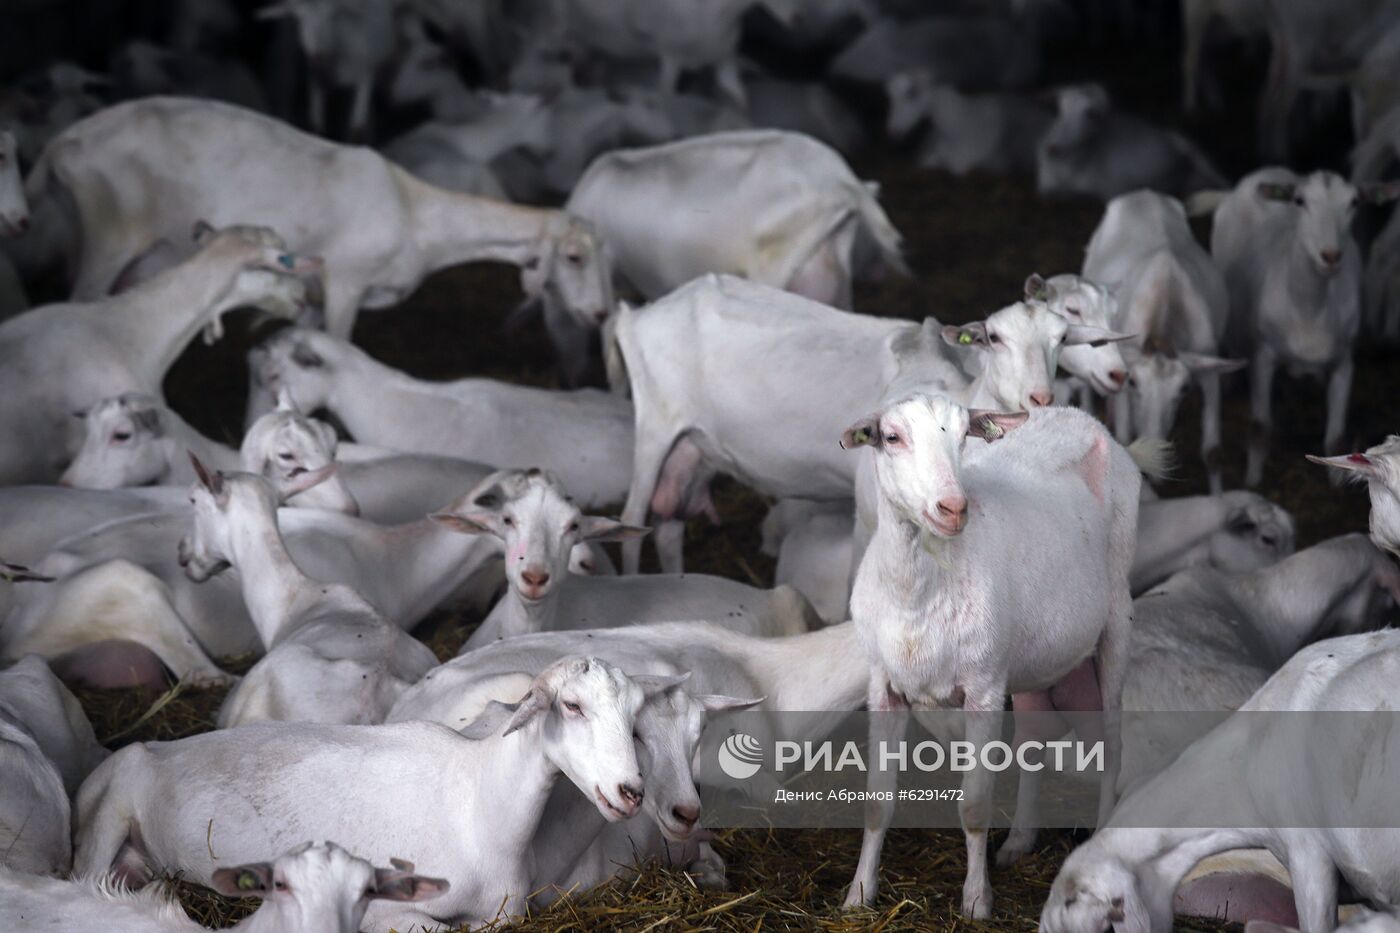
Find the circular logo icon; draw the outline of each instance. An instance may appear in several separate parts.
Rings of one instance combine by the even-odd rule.
[[[731,778],[743,780],[750,778],[760,770],[763,760],[762,749],[757,739],[747,733],[736,733],[731,735],[723,742],[718,751],[718,760],[722,771]]]

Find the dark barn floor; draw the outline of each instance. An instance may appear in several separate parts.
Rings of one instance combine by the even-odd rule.
[[[895,830],[886,844],[882,892],[876,910],[846,915],[838,907],[860,848],[858,831],[721,831],[715,846],[729,863],[729,892],[700,892],[681,874],[655,870],[586,897],[564,902],[524,925],[523,929],[724,929],[1032,930],[1053,875],[1076,839],[1071,833],[1049,833],[1041,850],[1014,869],[992,871],[997,898],[993,922],[969,923],[957,915],[965,861],[959,833]],[[854,160],[861,175],[881,181],[883,202],[906,239],[914,277],[863,285],[857,292],[857,309],[867,313],[958,322],[982,316],[1016,299],[1027,272],[1075,272],[1102,207],[1094,202],[1040,200],[1029,180],[982,177],[963,179],[916,169],[905,152],[882,151]],[[479,374],[544,385],[554,384],[551,357],[539,326],[508,340],[499,327],[519,297],[513,269],[479,266],[438,273],[398,310],[362,314],[355,340],[379,359],[421,377],[439,379]],[[1277,429],[1262,491],[1296,515],[1299,547],[1366,526],[1367,504],[1363,490],[1331,487],[1324,472],[1301,458],[1319,449],[1323,428],[1322,385],[1283,377],[1277,385]],[[1105,64],[1065,60],[1055,66],[1067,76],[1108,72],[1123,105],[1192,129],[1229,172],[1250,168],[1238,101],[1223,115],[1184,125],[1167,110],[1177,86],[1172,44],[1163,42],[1140,54],[1127,50]],[[169,377],[166,395],[194,425],[230,441],[239,437],[246,384],[242,354],[250,344],[249,317],[239,314],[220,346],[193,346]],[[82,698],[101,738],[111,747],[142,739],[172,738],[210,729],[220,694],[195,690],[166,696],[140,691],[86,692]],[[772,561],[758,553],[759,527],[766,505],[760,496],[726,481],[717,498],[723,526],[692,525],[687,548],[688,569],[772,584]],[[1395,354],[1364,345],[1360,354],[1347,437],[1363,448],[1395,427],[1390,408],[1400,386]],[[1168,496],[1205,492],[1198,442],[1198,399],[1191,400],[1178,423],[1179,470],[1159,491]],[[1224,426],[1227,487],[1242,477],[1249,411],[1242,375],[1229,384]],[[451,655],[477,619],[442,613],[430,619],[421,632],[444,658]],[[242,914],[240,906],[189,887],[181,892],[195,914],[211,924],[226,925]]]

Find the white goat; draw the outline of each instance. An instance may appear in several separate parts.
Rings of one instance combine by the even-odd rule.
[[[686,0],[564,0],[558,6],[562,15],[559,26],[570,44],[620,59],[659,59],[658,89],[665,94],[676,90],[682,71],[713,68],[715,81],[721,93],[742,106],[746,100],[738,66],[738,49],[743,15],[752,8],[762,6],[784,21],[796,17],[797,5],[789,0],[724,0],[700,6]]]
[[[58,680],[40,657],[28,656],[0,672],[0,866],[14,871],[39,874],[66,873],[71,863],[70,796],[86,776],[108,754],[94,739],[93,731],[76,698]]]
[[[1265,168],[1244,177],[1216,208],[1210,249],[1226,278],[1231,302],[1231,341],[1252,352],[1251,429],[1246,485],[1260,483],[1272,424],[1272,393],[1275,371],[1281,362],[1290,372],[1327,375],[1327,413],[1324,453],[1337,454],[1342,442],[1354,368],[1352,347],[1360,326],[1360,252],[1350,227],[1358,200],[1389,200],[1400,194],[1400,187],[1353,186],[1332,172],[1320,171],[1301,177],[1284,168]]]
[[[302,411],[330,410],[359,442],[405,451],[462,457],[503,467],[543,467],[555,472],[586,508],[618,502],[626,492],[632,454],[632,411],[626,400],[596,389],[561,392],[474,378],[444,383],[421,381],[384,365],[350,343],[313,330],[286,329],[249,355],[252,380],[265,399],[284,390]]]
[[[695,855],[687,870],[722,879],[723,861],[708,848],[698,826],[701,804],[692,776],[692,766],[708,713],[746,708],[762,701],[715,695],[691,694],[688,681],[648,697],[636,718],[637,754],[644,775],[643,824],[651,824],[658,832],[621,826],[623,836],[639,842],[627,861],[632,864],[673,842],[680,852]],[[434,721],[455,729],[475,721],[492,701],[504,702],[517,695],[539,671],[571,653],[550,650],[571,641],[560,639],[522,651],[484,650],[430,672],[429,676],[442,675],[433,689],[410,688],[386,721]],[[555,789],[532,847],[536,858],[534,891],[552,885],[564,891],[575,880],[584,891],[617,874],[623,867],[596,856],[609,847],[603,836],[609,825],[591,801],[573,789],[561,786]],[[661,659],[651,658],[642,669],[671,676],[678,672]],[[586,879],[581,877],[581,865],[595,866]],[[609,658],[613,663],[636,667],[628,662]]]
[[[291,248],[325,257],[325,316],[329,332],[348,338],[360,307],[383,308],[399,302],[435,269],[468,261],[497,260],[522,266],[521,288],[529,295],[547,294],[579,318],[597,322],[611,311],[610,261],[588,225],[558,211],[528,208],[438,189],[418,180],[371,151],[333,144],[261,115],[217,102],[151,97],[113,106],[71,127],[50,143],[26,180],[31,199],[59,185],[73,197],[81,221],[83,246],[74,295],[91,298],[108,292],[123,270],[156,246],[183,242],[183,234],[197,218],[269,224],[289,236]],[[229,159],[230,147],[255,156]]]
[[[1293,518],[1286,510],[1251,492],[1236,489],[1216,496],[1175,497],[1140,503],[1136,543],[1130,581],[1134,596],[1143,593],[1179,571],[1205,564],[1227,574],[1247,573],[1267,567],[1295,552],[1295,530]]]
[[[596,159],[578,183],[565,206],[568,211],[592,222],[611,247],[619,272],[647,298],[655,299],[705,273],[734,273],[765,285],[783,288],[838,307],[850,309],[854,251],[859,238],[872,241],[884,263],[904,272],[899,236],[868,185],[857,178],[839,154],[823,143],[801,134],[771,129],[708,134],[655,147],[608,152]],[[659,212],[646,207],[660,203],[672,204],[672,211]]]
[[[1367,485],[1371,503],[1369,526],[1371,539],[1376,546],[1394,555],[1400,556],[1400,492],[1400,437],[1391,434],[1383,443],[1362,452],[1333,457],[1307,456],[1310,461],[1344,471],[1349,478]]]
[[[476,489],[470,502],[455,510],[432,515],[433,519],[456,531],[471,535],[487,534],[499,538],[505,546],[507,593],[462,647],[463,654],[493,640],[547,630],[593,628],[683,618],[709,619],[735,631],[762,636],[798,634],[821,622],[805,599],[789,586],[763,590],[720,577],[694,574],[586,578],[568,573],[571,551],[581,543],[634,540],[647,534],[646,528],[630,527],[611,519],[583,514],[552,475],[534,470],[496,473]]]
[[[1037,191],[1043,195],[1090,195],[1106,200],[1140,188],[1151,188],[1178,195],[1225,185],[1225,179],[1194,144],[1180,134],[1160,128],[1140,118],[1112,110],[1106,90],[1098,84],[1063,87],[1058,94],[1058,116],[1040,139],[1037,154]]]
[[[1113,286],[1118,307],[1114,327],[1138,335],[1128,370],[1127,391],[1113,399],[1115,435],[1124,444],[1138,437],[1164,439],[1169,436],[1180,402],[1193,379],[1199,382],[1203,394],[1201,445],[1212,493],[1222,492],[1220,441],[1220,375],[1242,369],[1247,361],[1222,359],[1216,354],[1230,315],[1229,297],[1223,276],[1190,231],[1184,207],[1177,199],[1147,191],[1139,191],[1112,199],[1087,248],[1084,276]]]
[[[391,848],[452,885],[450,891],[411,910],[372,905],[363,925],[370,931],[480,923],[521,914],[532,888],[528,853],[551,791],[562,771],[608,820],[626,819],[639,811],[644,793],[632,736],[636,716],[647,695],[669,688],[677,679],[653,678],[641,686],[604,660],[573,657],[549,666],[536,678],[515,710],[495,704],[461,734],[434,723],[351,726],[298,723],[256,724],[175,741],[128,746],[112,756],[85,783],[77,798],[76,873],[94,875],[116,869],[117,876],[143,879],[156,867],[182,870],[195,880],[208,881],[220,862],[235,862],[309,837],[335,836],[354,850],[378,860]]]
[[[958,708],[977,713],[967,724],[967,738],[980,747],[1000,733],[999,719],[1009,693],[1017,710],[1102,709],[1111,719],[1119,707],[1128,657],[1132,605],[1128,582],[1141,479],[1136,464],[1093,418],[1075,409],[1053,408],[1027,415],[970,411],[941,397],[917,393],[851,426],[842,437],[842,447],[873,446],[880,522],[856,576],[851,602],[852,616],[872,667],[868,704],[872,717],[870,746],[900,739],[912,709]],[[960,811],[967,841],[968,867],[962,902],[963,915],[985,919],[991,914],[992,894],[986,867],[992,772],[979,768],[966,776]],[[868,810],[861,857],[845,903],[850,906],[869,904],[877,893],[880,850],[895,807],[892,799]],[[1106,752],[1098,805],[1103,818],[1113,809],[1121,738],[1111,727],[1103,732]],[[892,792],[897,773],[871,771],[870,790]],[[962,451],[968,434],[997,444]],[[1071,554],[1053,545],[1068,535],[1078,543]]]
[[[946,170],[960,176],[973,172],[1032,174],[1036,171],[1037,146],[1053,119],[1051,110],[1033,98],[1011,93],[964,94],[952,86],[936,83],[925,67],[891,76],[884,86],[889,103],[886,131],[895,140],[909,136],[927,120],[927,135],[919,146],[918,162],[922,167]]]
[[[317,134],[326,134],[326,95],[335,86],[351,86],[354,92],[349,122],[351,136],[363,138],[369,131],[371,96],[376,77],[388,64],[396,49],[395,0],[279,0],[258,10],[257,17],[262,20],[290,17],[294,20],[298,39],[308,64],[308,111],[310,124]]]
[[[140,393],[127,393],[100,401],[82,413],[85,431],[83,444],[58,483],[79,488],[108,489],[148,484],[187,485],[195,479],[189,457],[191,453],[215,469],[243,470],[263,475],[279,490],[284,502],[296,507],[325,508],[358,515],[359,505],[339,471],[308,490],[287,498],[286,485],[301,474],[319,469],[335,461],[337,440],[333,427],[300,414],[287,398],[280,399],[277,409],[262,416],[250,427],[238,451],[207,438],[154,397]]]
[[[250,617],[267,652],[229,695],[219,713],[220,728],[261,720],[285,720],[340,723],[381,722],[400,693],[438,663],[431,650],[386,620],[351,586],[318,583],[301,571],[288,552],[277,525],[277,494],[268,482],[255,474],[210,472],[195,458],[191,457],[199,481],[190,491],[194,512],[193,528],[179,545],[179,561],[192,581],[201,582],[231,566],[237,570]],[[303,489],[327,479],[334,465],[301,475]]]
[[[1059,274],[1046,279],[1034,273],[1027,277],[1024,287],[1025,300],[1041,303],[1071,324],[1095,327],[1107,330],[1113,328],[1118,310],[1116,295],[1109,287],[1074,274]],[[1088,410],[1092,404],[1090,390],[1104,396],[1112,396],[1121,391],[1128,378],[1127,366],[1117,342],[1100,344],[1077,344],[1064,347],[1059,354],[1059,366],[1074,377],[1079,391],[1079,407]]]
[[[637,427],[631,483],[621,520],[639,526],[650,512],[667,519],[704,468],[726,472],[766,494],[781,498],[851,499],[858,465],[825,440],[879,403],[893,387],[930,386],[961,395],[967,403],[1022,408],[1051,404],[1052,380],[1060,346],[1120,339],[1106,330],[1067,323],[1059,317],[1019,303],[968,325],[942,327],[934,317],[918,323],[850,314],[780,290],[730,276],[704,276],[644,308],[619,313],[615,337],[630,379]],[[948,347],[972,350],[982,369],[970,382]],[[640,552],[634,543],[623,544],[623,573],[635,573]]]
[[[159,394],[165,373],[195,334],[226,311],[250,304],[290,316],[300,302],[305,288],[297,275],[315,267],[299,257],[252,241],[238,231],[208,236],[200,252],[184,263],[120,295],[89,303],[71,302],[35,308],[0,325],[0,428],[9,439],[0,452],[0,484],[56,480],[69,459],[68,432],[74,410],[84,410],[101,399],[129,391]]]
[[[376,868],[330,842],[318,845],[307,843],[272,861],[216,869],[210,877],[210,887],[227,898],[257,898],[263,902],[253,914],[230,928],[241,933],[358,933],[366,910],[373,901],[413,902],[435,897],[448,889],[447,881],[413,875],[413,864],[394,859],[392,869]],[[197,933],[208,928],[190,918],[160,885],[136,893],[102,880],[72,881],[21,876],[0,870],[0,923],[10,929],[45,928],[112,933]]]
[[[1276,854],[1290,873],[1300,927],[1312,933],[1336,928],[1338,883],[1345,880],[1364,901],[1391,906],[1400,898],[1395,829],[1337,828],[1365,826],[1372,811],[1391,813],[1395,761],[1381,716],[1389,717],[1400,702],[1392,673],[1400,659],[1400,632],[1386,631],[1325,640],[1298,652],[1233,716],[1187,748],[1173,764],[1150,778],[1122,801],[1111,820],[1068,857],[1056,878],[1040,919],[1044,933],[1086,933],[1110,928],[1159,931],[1172,929],[1173,898],[1184,877],[1203,859],[1226,850],[1263,847]],[[1309,728],[1304,717],[1262,718],[1255,711],[1353,711],[1353,717],[1328,716]],[[1328,814],[1326,825],[1316,828],[1273,828],[1296,826],[1302,813]],[[1241,748],[1249,748],[1248,766],[1241,765]],[[1174,828],[1153,829],[1169,819]]]

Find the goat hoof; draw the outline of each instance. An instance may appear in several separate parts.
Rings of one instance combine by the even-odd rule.
[[[998,867],[1009,867],[1016,864],[1032,850],[1035,840],[1034,834],[1029,833],[1023,834],[1014,829],[1006,840],[999,848],[996,855],[996,863]]]
[[[693,862],[685,868],[687,873],[698,887],[702,889],[719,891],[728,889],[726,873],[723,864],[717,864],[709,860],[701,859]]]
[[[854,910],[868,907],[874,899],[875,891],[867,888],[859,883],[853,883],[848,890],[847,895],[842,905],[842,910]],[[868,897],[865,891],[869,890]]]
[[[975,891],[964,890],[962,909],[963,916],[970,919],[979,920],[990,920],[992,908],[992,892],[989,886],[983,889]]]

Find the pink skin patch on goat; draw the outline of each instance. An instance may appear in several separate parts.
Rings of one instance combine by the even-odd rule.
[[[156,655],[144,646],[125,640],[105,640],[77,647],[53,660],[51,666],[55,674],[67,684],[102,689],[111,689],[143,686],[163,689],[169,681],[164,665]]]
[[[1207,918],[1236,923],[1258,920],[1270,921],[1287,927],[1296,928],[1298,924],[1293,890],[1275,879],[1264,875],[1236,873],[1217,873],[1189,881],[1178,887],[1174,902],[1174,912],[1179,915]]]
[[[703,454],[697,445],[687,437],[683,436],[676,441],[662,465],[649,507],[652,514],[661,521],[668,521],[678,517],[684,519],[704,515],[717,525],[720,520],[710,495],[709,484],[710,472],[703,469]]]
[[[1100,435],[1095,440],[1092,446],[1078,462],[1077,469],[1095,498],[1100,502],[1104,502],[1109,459],[1108,439]]]

